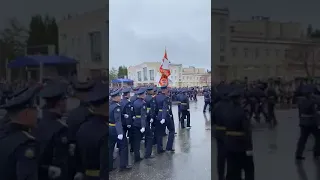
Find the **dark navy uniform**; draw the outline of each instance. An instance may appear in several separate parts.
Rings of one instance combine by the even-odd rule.
[[[226,151],[224,143],[226,127],[225,126],[225,121],[227,120],[229,111],[230,102],[228,98],[224,96],[215,104],[215,105],[212,112],[212,120],[215,134],[214,135],[216,139],[217,145],[217,166],[218,176],[219,180],[225,180],[225,173],[226,155]]]
[[[67,124],[63,121],[61,119],[62,114],[66,111],[66,86],[62,84],[58,83],[53,83],[46,86],[41,90],[40,95],[46,102],[45,106],[42,112],[42,117],[39,122],[34,132],[38,144],[40,148],[40,154],[39,163],[40,169],[39,174],[39,178],[44,180],[49,179],[53,179],[63,180],[68,178],[68,165],[69,151],[68,132],[68,128]],[[50,176],[50,172],[57,175]]]
[[[73,82],[72,86],[75,92],[75,96],[79,99],[79,106],[69,112],[67,117],[66,122],[68,126],[68,139],[70,147],[70,152],[72,153],[69,158],[70,159],[69,164],[70,162],[69,169],[69,178],[71,179],[75,176],[76,172],[80,172],[82,171],[81,158],[80,153],[76,145],[76,134],[80,128],[81,124],[85,122],[90,114],[89,110],[85,102],[84,101],[89,91],[91,91],[93,87],[94,89],[95,84],[92,80],[87,82]]]
[[[120,170],[126,170],[131,168],[128,164],[128,144],[126,136],[123,131],[122,118],[121,105],[119,104],[121,100],[121,90],[119,89],[120,90],[116,90],[110,94],[112,98],[112,100],[109,106],[109,121],[108,125],[109,135],[108,141],[109,140],[108,144],[109,156],[109,168],[113,168],[113,154],[115,146],[117,143],[119,145],[120,161]]]
[[[180,121],[182,129],[183,128],[185,128],[185,119],[187,119],[187,128],[188,128],[192,127],[190,125],[190,109],[189,98],[185,95],[186,91],[183,91],[181,95],[179,97],[180,106],[181,116]]]
[[[155,115],[155,100],[153,96],[154,90],[154,88],[152,87],[148,87],[147,90],[148,91],[146,96],[145,99],[147,110],[146,130],[145,133],[145,147],[146,149],[145,154],[145,158],[154,157],[152,156],[151,155],[152,151],[152,147],[154,139],[153,130],[153,123],[156,116]]]
[[[29,133],[31,128],[35,126],[37,121],[37,113],[36,107],[34,101],[34,96],[37,92],[37,88],[29,88],[29,89],[0,107],[2,109],[6,109],[10,117],[11,122],[7,124],[0,132],[0,177],[1,180],[38,180],[38,167],[37,163],[38,153],[36,146],[36,142],[34,137]],[[17,119],[23,115],[19,113],[23,113],[25,115],[24,119]]]
[[[312,97],[312,93],[314,92],[312,86],[308,85],[305,85],[302,90],[302,94],[304,94],[304,97],[301,97],[298,102],[299,115],[300,123],[300,136],[297,144],[296,157],[297,160],[302,160],[304,159],[303,154],[304,149],[309,136],[312,134],[313,135],[315,139],[314,152],[314,157],[318,158],[320,154],[319,151],[319,139],[319,131],[320,133],[319,126],[320,128],[319,123],[315,117],[315,116],[317,112],[317,105],[313,98]]]
[[[125,137],[129,137],[130,144],[132,149],[132,139],[133,141],[131,126],[132,128],[133,120],[133,108],[132,104],[130,100],[130,89],[129,88],[122,90],[123,96],[123,97],[120,103],[121,107],[122,117],[122,124]],[[132,151],[133,153],[133,150]]]
[[[207,112],[206,111],[207,106],[209,106],[210,109],[211,98],[211,94],[206,90],[204,93],[204,103],[203,112]]]
[[[252,135],[251,124],[250,120],[246,117],[245,111],[241,105],[241,94],[242,94],[239,90],[235,90],[229,94],[230,99],[231,97],[232,102],[228,109],[230,113],[228,115],[226,119],[225,124],[226,130],[225,145],[227,160],[227,173],[226,180],[237,180],[241,179],[241,173],[243,169],[245,172],[245,180],[254,180],[254,166],[252,150],[253,150],[252,139]]]
[[[140,145],[143,134],[145,132],[147,123],[146,124],[147,118],[147,111],[146,102],[144,101],[144,97],[145,89],[141,88],[136,92],[137,98],[133,104],[134,111],[134,115],[136,118],[134,119],[133,126],[133,138],[134,144],[133,148],[135,160],[136,162],[141,161],[142,158],[140,156]]]
[[[167,143],[166,150],[170,151],[174,151],[173,147],[175,131],[174,123],[173,123],[169,113],[170,108],[170,100],[166,93],[167,89],[166,85],[165,87],[161,87],[162,92],[161,92],[155,97],[156,105],[156,109],[157,119],[155,122],[155,134],[157,142],[157,153],[161,153],[165,152],[163,148],[163,137],[165,133],[165,128],[167,127],[169,131],[168,139]]]

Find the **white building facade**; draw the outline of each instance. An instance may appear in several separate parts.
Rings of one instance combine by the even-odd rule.
[[[175,87],[207,86],[211,84],[211,74],[204,68],[189,67],[187,68],[183,67],[182,64],[170,64],[170,70],[171,74],[169,78],[172,82],[169,82],[170,86]],[[145,85],[143,86],[154,84],[152,85],[157,85],[156,79],[161,63],[159,62],[145,62],[135,66],[128,66],[128,78],[134,81],[135,86]]]
[[[107,74],[108,60],[108,49],[109,51],[108,40],[109,32],[108,9],[107,4],[104,8],[98,9],[94,11],[71,17],[65,19],[58,23],[59,35],[59,49],[60,55],[68,56],[75,59],[79,61],[77,69],[78,74],[78,78],[83,80],[89,77],[94,77]]]

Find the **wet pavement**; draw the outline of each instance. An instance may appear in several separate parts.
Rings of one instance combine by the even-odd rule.
[[[175,153],[166,153],[159,155],[155,153],[155,148],[153,151],[156,157],[153,159],[147,159],[133,165],[133,169],[128,172],[120,172],[116,171],[110,173],[109,180],[197,180],[211,180],[211,125],[209,112],[206,113],[207,119],[203,114],[202,109],[204,104],[203,97],[199,97],[197,102],[190,102],[191,122],[192,129],[179,129],[177,106],[173,106],[173,111],[177,134],[175,137]],[[132,163],[132,154],[131,152],[130,161]]]
[[[307,144],[305,154],[306,160],[299,164],[295,163],[294,155],[299,134],[297,111],[298,110],[293,109],[289,110],[278,110],[276,113],[279,123],[278,127],[273,130],[269,130],[263,123],[260,125],[255,125],[253,134],[254,148],[255,172],[257,180],[306,180],[320,180],[320,163],[314,160],[312,155],[313,139],[309,139]],[[216,171],[216,163],[213,163],[213,179],[217,180]],[[216,150],[214,147],[212,150],[214,158],[216,156]]]

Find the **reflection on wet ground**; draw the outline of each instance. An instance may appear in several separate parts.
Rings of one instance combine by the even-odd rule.
[[[140,162],[133,165],[133,170],[129,172],[111,172],[109,178],[111,180],[184,180],[211,180],[211,132],[210,128],[211,124],[209,111],[204,117],[202,110],[204,104],[202,97],[199,97],[198,102],[193,102],[190,104],[191,120],[191,124],[192,128],[188,130],[186,129],[183,130],[179,128],[177,106],[173,106],[173,110],[177,134],[175,138],[175,153],[165,153],[160,155],[156,154],[156,158]],[[129,161],[132,163],[132,156]]]
[[[259,180],[308,180],[320,180],[320,163],[314,160],[313,161],[312,151],[313,141],[310,139],[306,147],[305,155],[306,159],[304,162],[298,164],[295,162],[294,155],[296,149],[296,145],[299,134],[297,110],[280,110],[276,113],[279,125],[275,130],[269,130],[265,125],[255,125],[253,136],[254,136],[254,149],[255,169],[256,179]],[[216,167],[214,162],[213,164],[213,179],[217,180],[216,173]],[[214,147],[212,150],[214,156],[216,156],[216,150]]]

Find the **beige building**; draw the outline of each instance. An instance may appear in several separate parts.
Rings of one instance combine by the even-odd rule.
[[[307,39],[302,33],[302,26],[298,23],[289,22],[287,23],[271,21],[269,17],[264,17],[258,16],[246,21],[232,21],[228,19],[228,23],[224,23],[213,21],[216,23],[213,27],[221,28],[220,26],[225,25],[229,32],[229,41],[227,44],[227,50],[216,54],[220,55],[219,61],[215,60],[219,57],[213,56],[214,68],[213,70],[215,81],[223,80],[242,79],[247,76],[249,80],[265,79],[271,77],[281,77],[288,80],[293,79],[296,77],[306,76],[306,71],[303,65],[303,62],[308,61],[310,66],[314,60],[318,61],[318,44]],[[225,47],[226,42],[219,40],[220,46],[212,46],[217,51],[221,51],[221,47]],[[293,55],[295,51],[300,51],[304,54],[308,54],[308,58],[304,58]],[[221,15],[216,13],[213,19],[222,18]],[[228,55],[221,59],[222,53],[226,53]],[[315,75],[317,75],[318,71],[315,71]],[[222,17],[230,17],[226,15]]]
[[[204,68],[198,68],[191,66],[192,67],[184,68],[183,67],[182,78],[182,87],[203,86],[210,86],[211,84],[211,73],[207,73],[209,72]]]
[[[107,4],[105,7],[98,9],[94,11],[85,13],[80,15],[70,16],[58,23],[59,35],[59,50],[60,54],[73,58],[79,61],[77,69],[79,78],[84,79],[87,77],[98,76],[102,74],[107,73],[108,61],[108,33],[109,26],[108,15],[108,9]]]
[[[171,73],[170,77],[171,81],[170,83],[172,87],[176,87],[197,86],[206,86],[211,83],[211,77],[209,73],[203,68],[199,68],[191,67],[185,68],[180,64],[170,64],[170,69]],[[138,65],[128,67],[128,78],[134,81],[135,85],[139,86],[140,85],[145,85],[156,84],[156,78],[158,74],[161,63],[159,62],[145,62]]]

